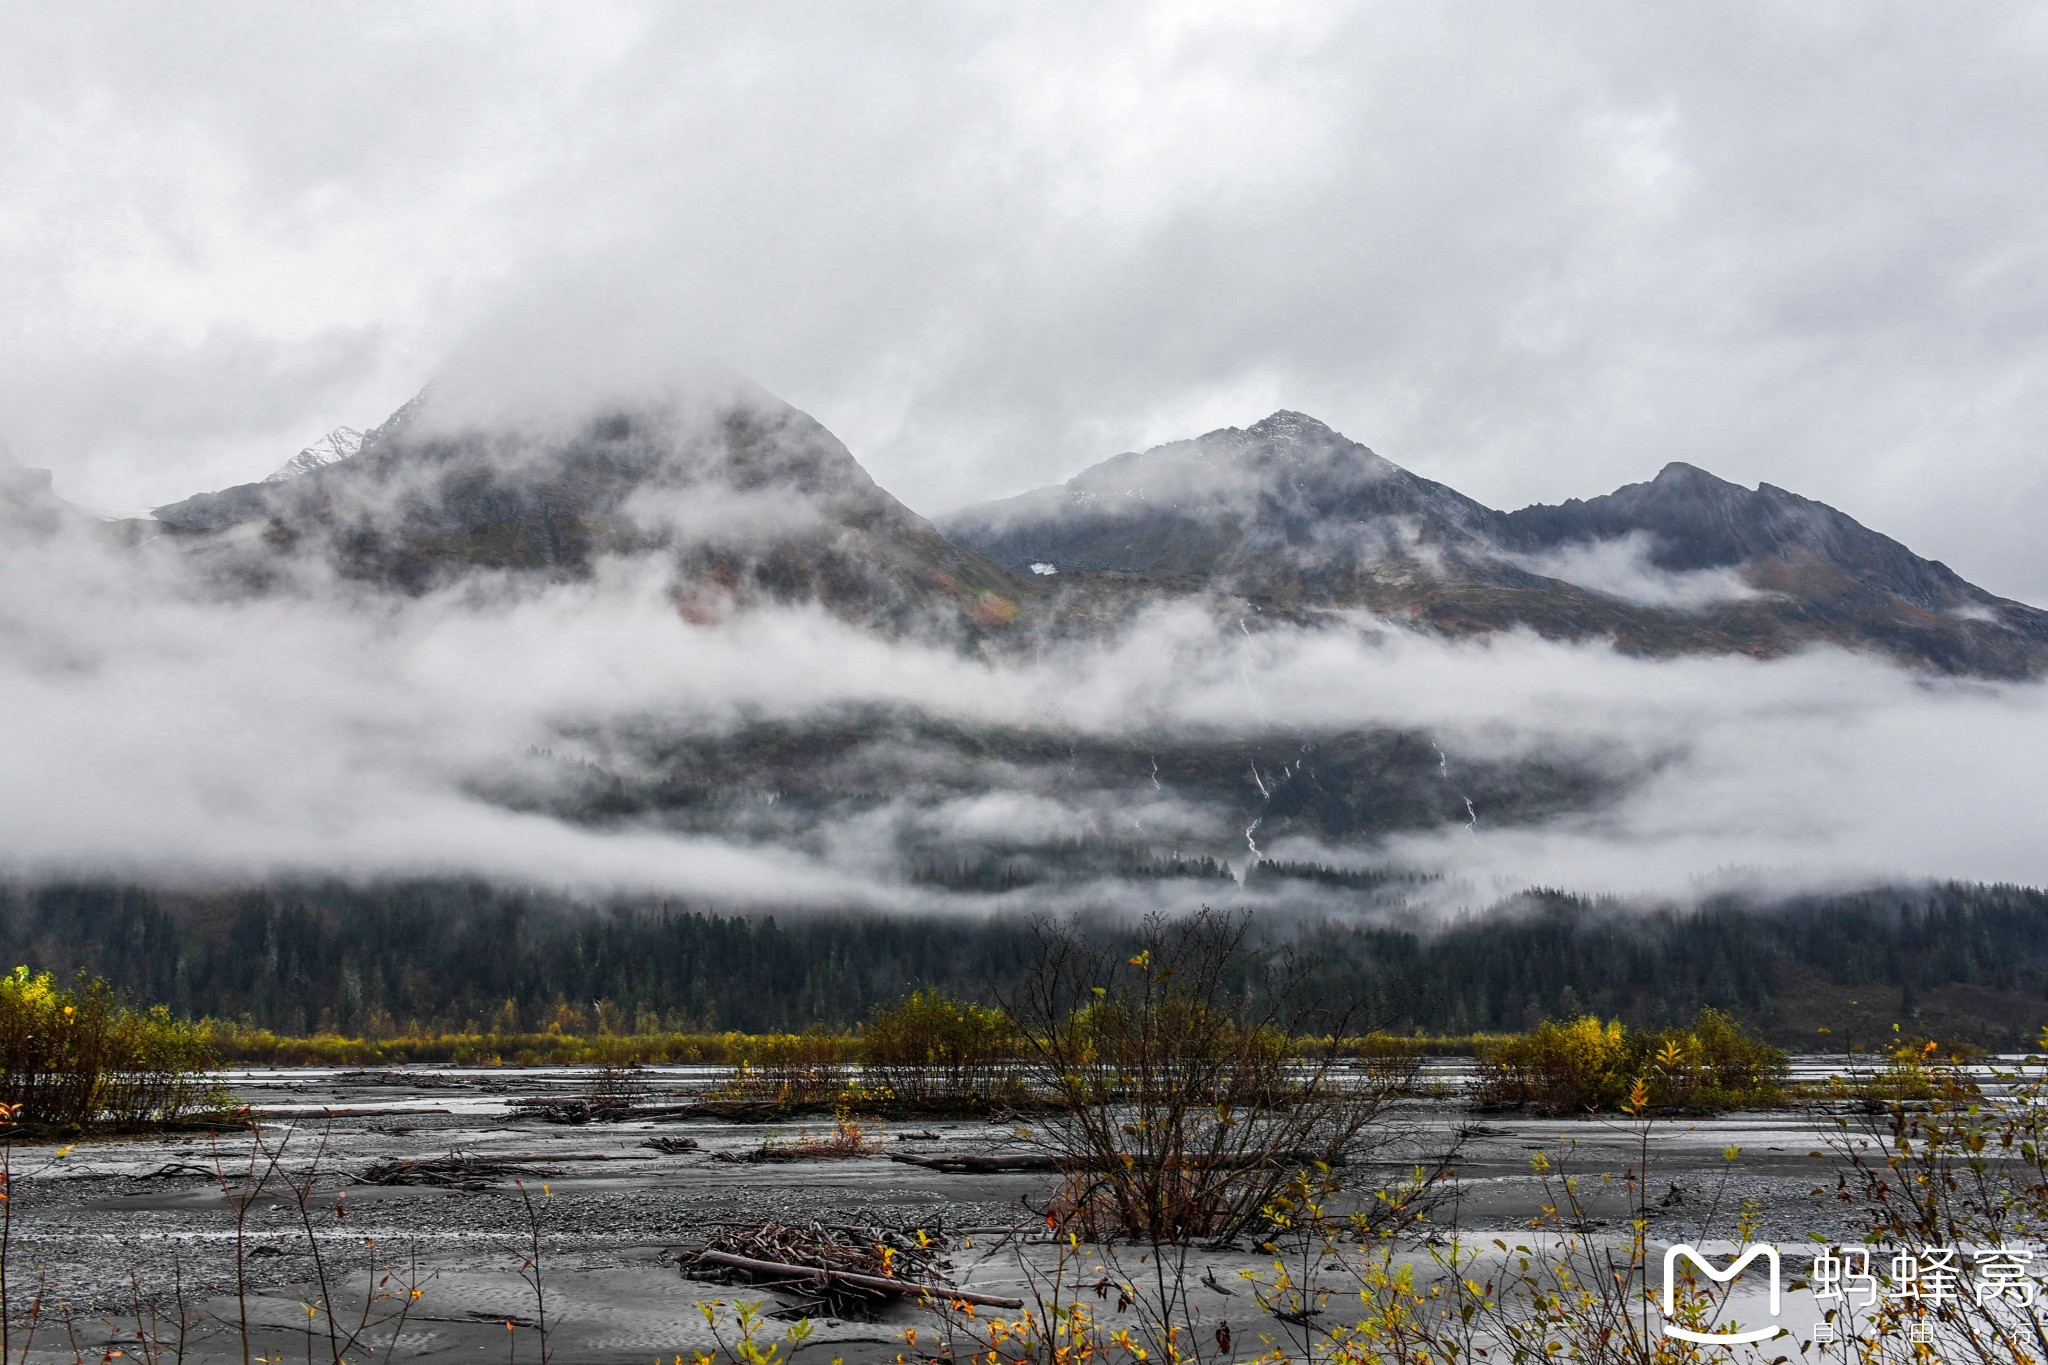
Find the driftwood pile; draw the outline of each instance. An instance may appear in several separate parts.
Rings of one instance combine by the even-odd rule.
[[[1021,1307],[1021,1300],[972,1293],[951,1285],[949,1263],[943,1259],[946,1239],[913,1229],[814,1223],[805,1225],[766,1223],[723,1224],[703,1246],[681,1252],[676,1259],[685,1278],[740,1281],[797,1295],[805,1311],[825,1311],[840,1316],[865,1316],[886,1305],[901,1301],[960,1302],[1013,1309]]]
[[[699,1145],[696,1139],[687,1137],[657,1136],[643,1141],[638,1145],[668,1155],[681,1154],[698,1150]]]
[[[410,1072],[393,1069],[379,1070],[359,1069],[340,1073],[334,1079],[336,1085],[401,1087],[415,1089],[471,1089],[471,1082],[443,1074],[430,1072]]]
[[[626,1121],[640,1116],[632,1104],[594,1104],[582,1098],[522,1098],[508,1102],[514,1117],[567,1125]]]
[[[572,1125],[640,1120],[671,1121],[700,1116],[704,1111],[700,1104],[651,1105],[631,1102],[604,1102],[574,1097],[531,1097],[508,1100],[511,1117]]]
[[[356,1184],[382,1186],[424,1186],[474,1192],[489,1190],[504,1181],[517,1178],[551,1178],[556,1173],[536,1168],[523,1159],[499,1159],[451,1153],[444,1157],[387,1160],[373,1164],[356,1177]]]

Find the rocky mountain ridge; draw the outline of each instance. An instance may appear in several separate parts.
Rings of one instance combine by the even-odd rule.
[[[324,560],[346,578],[417,593],[480,570],[581,577],[607,555],[654,555],[669,560],[680,615],[707,620],[758,599],[814,600],[863,623],[898,628],[959,623],[974,628],[1015,616],[1013,575],[952,543],[878,486],[828,430],[765,392],[748,388],[715,405],[661,398],[601,408],[574,422],[540,427],[467,421],[436,423],[427,390],[362,438],[358,452],[290,478],[242,485],[157,508],[153,515],[190,538],[195,553],[215,555],[229,571],[257,581],[294,556]]]
[[[1106,632],[1157,600],[1198,597],[1266,622],[1329,620],[1352,612],[1451,636],[1527,629],[1555,639],[1604,639],[1634,654],[1740,653],[1769,658],[1820,645],[1877,652],[1909,665],[1962,675],[2023,679],[2048,672],[2048,613],[1989,593],[1830,506],[1768,484],[1745,489],[1685,463],[1601,497],[1503,512],[1404,468],[1298,411],[1105,460],[1063,483],[925,521],[879,487],[840,442],[806,414],[754,389],[707,417],[652,403],[600,412],[557,432],[418,426],[426,392],[360,438],[356,453],[156,509],[156,517],[250,576],[277,552],[318,552],[349,577],[416,591],[477,568],[584,574],[602,554],[661,552],[675,559],[678,608],[690,620],[718,615],[757,597],[818,600],[855,620],[901,628],[964,626],[970,636],[1025,637],[1038,630]]]
[[[1767,658],[1818,644],[1877,651],[1909,664],[1965,674],[2017,679],[2048,671],[2048,613],[1993,595],[1831,507],[1766,484],[1748,490],[1683,463],[1606,496],[1502,512],[1403,468],[1302,413],[1280,411],[1258,423],[1105,460],[1062,484],[962,510],[939,521],[942,532],[1013,570],[1150,584],[1156,590],[1235,594],[1263,612],[1285,616],[1353,609],[1455,635],[1522,627],[1558,638],[1605,638],[1636,654],[1743,652]]]

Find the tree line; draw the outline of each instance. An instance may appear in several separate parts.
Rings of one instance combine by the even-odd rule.
[[[102,881],[0,886],[0,957],[42,971],[96,973],[133,1000],[290,1033],[474,1027],[781,1031],[848,1026],[917,985],[990,1002],[1033,950],[1028,918],[720,913],[663,897],[601,900],[454,879],[385,883],[299,882],[206,892]],[[1366,921],[1365,906],[1385,907],[1384,888],[1358,888],[1360,915],[1260,924],[1263,953],[1296,952],[1313,963],[1305,988],[1329,1001],[1369,1000],[1372,1026],[1398,1032],[1461,1033],[1519,1030],[1589,1012],[1649,1028],[1677,1025],[1712,1007],[1784,1039],[1830,1000],[1854,998],[1910,1022],[1924,1003],[1962,995],[1975,1002],[1977,1042],[2030,1041],[2048,1014],[2048,893],[2009,885],[1944,884],[1793,897],[1768,904],[1727,896],[1687,908],[1656,907],[1540,889],[1427,930]],[[1127,931],[1109,917],[1081,921],[1087,932],[1113,939]],[[1217,903],[1230,905],[1232,883],[1220,882]]]

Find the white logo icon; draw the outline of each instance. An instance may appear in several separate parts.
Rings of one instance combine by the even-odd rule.
[[[1672,1320],[1676,1315],[1676,1263],[1681,1256],[1691,1260],[1710,1281],[1724,1284],[1731,1281],[1756,1259],[1763,1258],[1769,1266],[1769,1315],[1775,1319],[1781,1308],[1780,1257],[1775,1246],[1764,1244],[1746,1246],[1726,1269],[1717,1269],[1691,1245],[1678,1244],[1669,1247],[1664,1256],[1662,1303],[1665,1335],[1694,1343],[1732,1345],[1758,1342],[1777,1335],[1783,1329],[1774,1325],[1737,1332],[1719,1333],[1700,1332],[1675,1325]]]

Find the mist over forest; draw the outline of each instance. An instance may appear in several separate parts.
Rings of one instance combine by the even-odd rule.
[[[13,887],[0,897],[0,948],[62,971],[84,970],[180,1011],[301,1037],[315,1031],[374,1037],[525,1032],[786,1032],[854,1026],[914,988],[1003,1005],[1019,964],[1035,955],[1037,922],[1024,918],[845,914],[721,915],[669,897],[582,898],[443,879],[361,885],[302,882],[208,894],[105,883]],[[1694,906],[1646,905],[1539,890],[1453,923],[1397,927],[1362,917],[1299,919],[1269,913],[1256,921],[1257,962],[1306,965],[1303,999],[1356,1031],[1446,1037],[1516,1030],[1589,1011],[1645,1028],[1685,1023],[1706,1006],[1741,1016],[1782,1046],[1822,1051],[1888,1044],[1894,1024],[1997,1050],[2031,1045],[2048,979],[2048,942],[2037,932],[2048,894],[2023,888],[1949,884],[1904,890],[1799,895],[1764,907],[1727,895]],[[1115,940],[1133,926],[1101,914],[1078,920],[1087,935]],[[1277,864],[1272,879],[1329,878],[1329,870]]]

